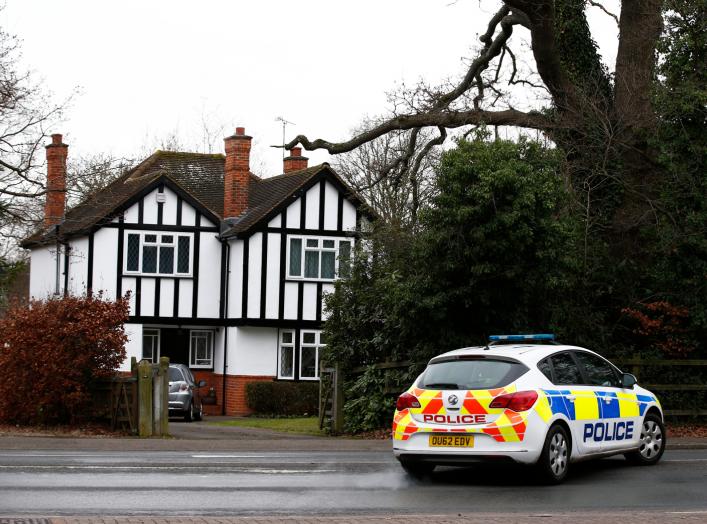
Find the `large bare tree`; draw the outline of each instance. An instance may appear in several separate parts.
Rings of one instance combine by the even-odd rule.
[[[288,148],[300,144],[307,150],[323,149],[332,154],[344,153],[391,132],[411,129],[413,140],[420,139],[419,130],[428,128],[440,130],[428,140],[438,142],[444,140],[445,130],[477,125],[510,126],[542,132],[564,150],[568,159],[568,177],[591,218],[587,222],[612,238],[619,250],[624,245],[630,253],[635,231],[649,220],[654,209],[654,192],[660,176],[649,141],[657,122],[651,96],[656,60],[656,44],[661,33],[663,1],[659,0],[622,0],[619,15],[614,15],[598,0],[503,0],[489,21],[478,51],[459,80],[438,88],[422,85],[405,93],[388,118],[342,142],[298,136],[284,146]],[[587,9],[604,9],[608,23],[618,23],[619,45],[613,72],[603,63],[587,21]],[[545,103],[529,110],[517,109],[508,94],[519,88],[545,93]],[[523,66],[516,36],[529,38],[531,61],[528,72]]]
[[[358,192],[363,196],[388,226],[393,228],[414,231],[417,227],[419,211],[429,200],[434,188],[434,172],[433,167],[438,156],[438,148],[432,147],[437,143],[429,139],[431,133],[424,131],[395,131],[376,138],[351,151],[336,156],[333,162],[336,171]],[[362,130],[372,126],[372,121],[367,119],[361,125]]]

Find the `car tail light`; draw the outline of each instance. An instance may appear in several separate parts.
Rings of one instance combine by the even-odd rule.
[[[421,406],[417,398],[413,395],[407,392],[398,397],[396,405],[396,409],[399,411],[410,408],[420,408]]]
[[[489,406],[491,408],[496,408],[509,409],[518,412],[525,411],[531,408],[537,400],[538,396],[536,391],[522,391],[514,393],[499,395],[493,399]]]
[[[179,390],[182,391],[187,391],[188,389],[188,384],[184,383],[181,383],[180,386]]]

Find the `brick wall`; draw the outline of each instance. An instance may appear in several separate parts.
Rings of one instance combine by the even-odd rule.
[[[264,381],[273,381],[275,377],[271,376],[250,376],[226,375],[226,414],[233,416],[243,416],[251,414],[253,411],[248,408],[246,398],[246,387],[248,383]],[[192,370],[197,382],[204,379],[208,384],[201,390],[203,395],[207,395],[210,388],[213,387],[216,393],[217,403],[214,405],[204,405],[204,413],[208,415],[222,415],[223,375],[207,371]]]

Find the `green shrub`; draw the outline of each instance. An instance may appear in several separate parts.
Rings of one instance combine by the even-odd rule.
[[[294,415],[313,415],[318,413],[319,389],[319,382],[256,382],[246,385],[246,396],[248,407],[253,410],[256,414],[293,416]]]

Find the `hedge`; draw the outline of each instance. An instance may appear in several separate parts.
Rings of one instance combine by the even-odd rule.
[[[318,413],[319,390],[319,382],[255,382],[246,385],[246,398],[248,406],[255,414],[268,415],[283,415],[287,416],[300,415],[314,415]]]

